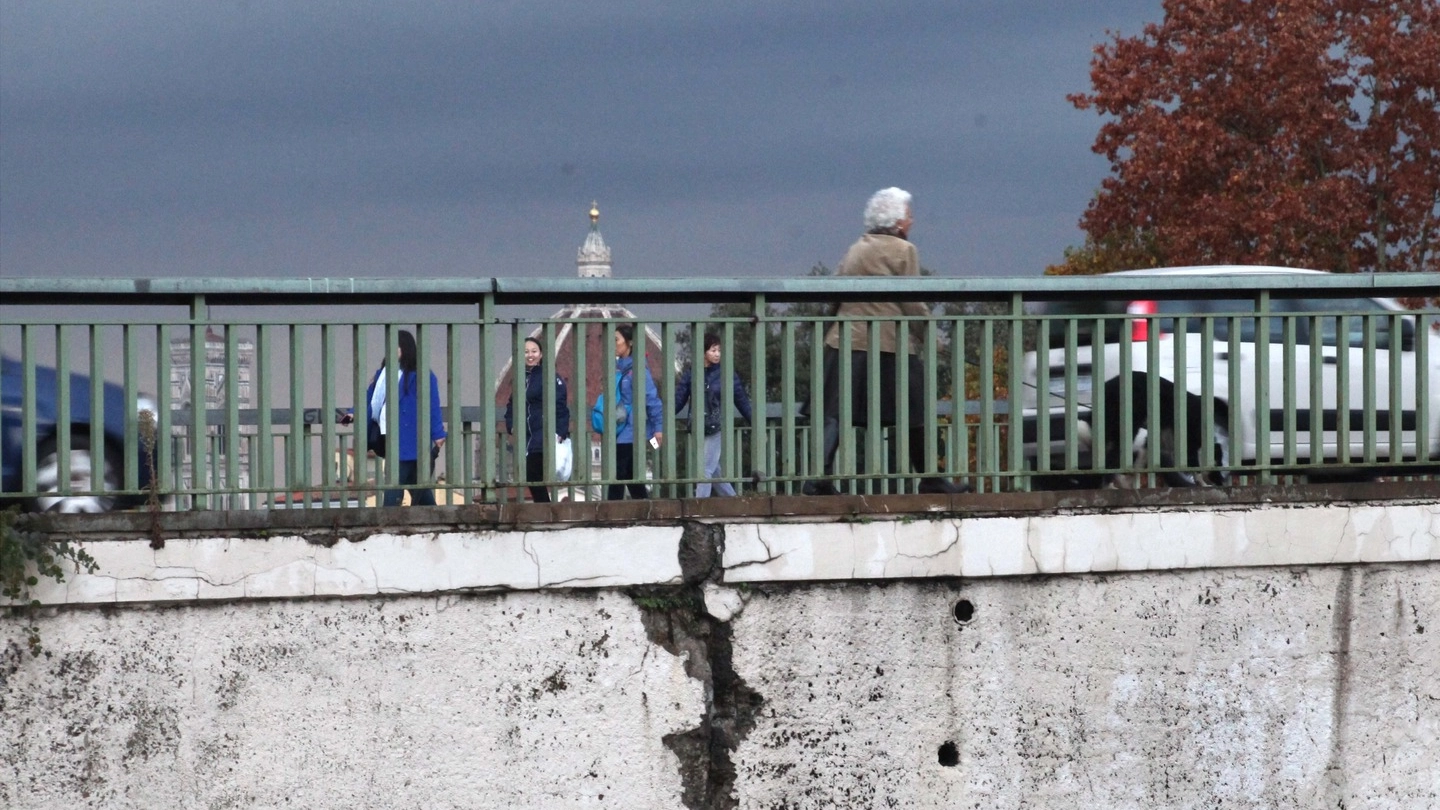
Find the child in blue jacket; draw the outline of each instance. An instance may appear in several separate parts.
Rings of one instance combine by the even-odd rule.
[[[721,426],[721,410],[723,391],[721,364],[721,347],[719,337],[713,333],[705,333],[704,338],[704,352],[705,366],[703,374],[704,477],[714,479],[720,474],[722,441]],[[736,409],[748,423],[752,421],[752,407],[750,397],[739,376],[737,372],[733,376],[733,401]],[[693,369],[687,369],[677,385],[675,407],[678,414],[691,399]],[[715,481],[713,487],[715,494],[732,497],[737,493],[728,481]],[[705,481],[696,485],[695,497],[702,498],[711,496],[712,482]],[[695,415],[692,407],[692,430]]]

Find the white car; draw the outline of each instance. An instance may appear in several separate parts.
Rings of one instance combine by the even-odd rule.
[[[1408,462],[1440,460],[1440,315],[1407,311],[1391,298],[1307,297],[1290,278],[1271,291],[1267,314],[1258,316],[1255,292],[1235,293],[1230,297],[1144,300],[1066,300],[1040,306],[1039,350],[1026,354],[1022,395],[1025,456],[1043,485],[1093,483],[1093,473],[1151,468],[1172,485],[1196,485],[1224,481],[1226,470],[1259,464],[1320,476],[1328,472],[1351,475]],[[1317,271],[1267,267],[1218,266],[1127,271],[1109,277],[1329,275]]]

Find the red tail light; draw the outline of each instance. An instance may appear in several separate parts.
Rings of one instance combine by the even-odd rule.
[[[1136,300],[1129,303],[1127,307],[1127,314],[1147,316],[1153,316],[1158,312],[1155,300]],[[1137,342],[1148,341],[1150,317],[1139,317],[1131,320],[1131,340]],[[1157,332],[1157,337],[1162,339],[1168,336],[1165,332]]]

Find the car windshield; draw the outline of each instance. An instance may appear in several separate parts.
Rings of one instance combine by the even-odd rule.
[[[1287,327],[1294,328],[1294,341],[1308,344],[1315,329],[1319,329],[1321,345],[1363,347],[1367,328],[1373,328],[1377,349],[1389,349],[1393,318],[1394,313],[1375,300],[1366,298],[1275,298],[1270,303],[1271,317],[1267,318],[1269,339],[1276,344],[1285,341]],[[1164,317],[1158,319],[1158,334],[1172,334],[1178,329],[1198,335],[1209,325],[1215,340],[1229,340],[1233,329],[1241,342],[1254,342],[1256,338],[1256,301],[1249,299],[1156,299],[1149,311]],[[1118,343],[1132,319],[1124,316],[1131,311],[1146,311],[1145,307],[1133,307],[1138,302],[1109,300],[1073,300],[1046,303],[1039,312],[1047,317],[1042,334],[1051,349],[1063,347],[1073,321],[1076,345],[1092,344],[1097,326],[1103,327],[1105,343]],[[1401,328],[1407,337],[1413,333],[1413,323],[1403,318]]]

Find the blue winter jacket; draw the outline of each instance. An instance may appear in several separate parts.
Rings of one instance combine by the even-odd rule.
[[[723,393],[721,381],[721,364],[706,365],[704,373],[704,434],[713,435],[719,432],[721,425],[721,408]],[[748,423],[752,421],[752,403],[738,373],[733,373],[733,398],[735,407]],[[692,368],[687,368],[677,385],[676,392],[675,410],[678,414],[690,400],[692,384]]]
[[[401,371],[398,376],[399,432],[399,461],[416,461],[418,457],[417,437],[418,429],[418,395],[416,381],[417,373]],[[447,436],[442,415],[437,377],[431,372],[429,376],[431,390],[430,395],[430,425],[431,443]],[[366,401],[367,419],[376,419],[377,415],[371,412],[370,403],[378,377],[386,371],[382,365],[367,390]],[[393,394],[386,398],[392,406],[398,401]]]
[[[527,454],[543,452],[543,439],[546,433],[543,426],[544,408],[544,377],[539,373],[541,366],[526,367],[525,377],[526,399],[526,416],[525,437]],[[562,440],[570,437],[570,418],[567,389],[563,378],[556,374],[555,381],[555,432]],[[508,432],[513,434],[513,412],[514,396],[513,392],[504,414],[504,421]]]
[[[628,418],[632,412],[633,394],[634,356],[616,359],[616,374],[619,379],[619,401],[615,407],[622,409],[615,412],[627,416],[620,425],[616,440],[617,444],[634,444],[634,418]],[[639,370],[643,377],[646,402],[646,428],[651,436],[663,429],[663,405],[654,382],[647,369],[643,367]]]

